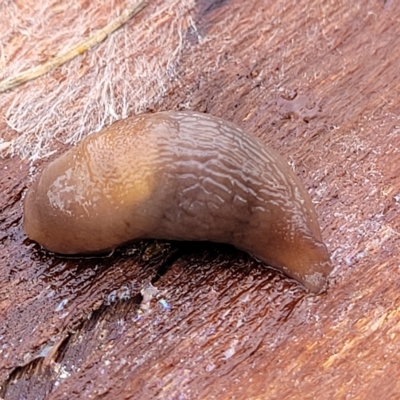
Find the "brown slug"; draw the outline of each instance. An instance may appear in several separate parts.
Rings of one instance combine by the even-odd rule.
[[[251,254],[258,259],[281,270],[301,283],[311,291],[317,293],[321,291],[331,270],[330,258],[322,240],[315,210],[308,193],[283,158],[235,125],[213,116],[191,111],[171,112],[140,115],[118,121],[100,132],[90,135],[46,167],[27,193],[24,204],[24,229],[28,237],[52,252],[67,254],[86,254],[103,252],[135,239],[152,238],[156,239],[209,241],[228,243]]]

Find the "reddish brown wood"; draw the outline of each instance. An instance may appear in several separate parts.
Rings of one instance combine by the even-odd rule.
[[[106,259],[61,259],[47,254],[26,239],[22,230],[22,196],[45,159],[32,163],[16,155],[0,160],[0,397],[7,399],[33,398],[62,399],[104,398],[169,399],[399,399],[400,331],[399,208],[400,85],[398,61],[400,57],[400,5],[393,1],[372,0],[336,1],[197,1],[168,1],[168,13],[162,0],[151,2],[127,27],[80,59],[37,80],[0,96],[0,137],[9,142],[22,135],[11,127],[24,127],[29,134],[37,123],[40,134],[50,133],[45,150],[62,152],[67,146],[60,143],[81,126],[83,135],[98,127],[96,118],[104,117],[103,126],[114,118],[101,101],[104,91],[88,92],[96,77],[106,91],[103,77],[109,75],[117,118],[123,117],[124,80],[140,92],[141,104],[133,89],[127,108],[129,115],[141,110],[190,109],[204,111],[235,122],[286,157],[304,181],[316,205],[323,232],[335,266],[326,294],[318,296],[306,295],[298,285],[230,247],[210,244],[164,243],[147,242],[124,248]],[[43,0],[30,7],[5,1],[0,7],[4,75],[49,57],[54,50],[82,37],[83,11],[87,11],[86,29],[98,29],[113,15],[107,4],[96,6],[81,1],[75,7]],[[142,82],[133,74],[142,53],[150,71],[160,59],[160,74],[146,75]],[[21,33],[39,16],[51,16],[29,39]],[[167,63],[163,47],[178,49]],[[133,69],[120,80],[121,64]],[[9,113],[18,111],[19,119]]]

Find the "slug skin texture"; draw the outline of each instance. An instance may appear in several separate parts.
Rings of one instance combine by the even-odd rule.
[[[210,115],[189,111],[173,111],[139,115],[119,121],[100,132],[90,135],[73,148],[47,166],[28,191],[24,203],[24,229],[28,237],[52,252],[64,254],[89,254],[105,252],[130,241],[145,238],[208,241],[228,243],[251,254],[258,259],[280,270],[301,283],[312,292],[317,293],[321,291],[332,268],[327,250],[322,240],[315,210],[307,191],[283,158],[235,125]]]

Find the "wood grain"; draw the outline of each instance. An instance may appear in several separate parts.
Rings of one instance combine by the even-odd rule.
[[[48,161],[42,157],[33,164],[28,150],[38,137],[30,136],[22,152],[0,159],[0,397],[7,399],[31,398],[62,399],[102,398],[107,399],[398,399],[400,395],[400,279],[398,242],[400,225],[397,215],[400,200],[399,155],[400,138],[398,61],[400,57],[400,7],[395,1],[255,1],[205,1],[176,3],[171,0],[168,13],[162,0],[151,2],[140,14],[140,33],[133,18],[111,41],[139,40],[141,53],[163,57],[153,37],[171,37],[176,50],[158,78],[163,91],[152,81],[145,86],[142,106],[132,99],[127,114],[148,110],[185,109],[204,111],[235,122],[286,157],[305,184],[316,204],[324,237],[335,265],[327,293],[319,296],[306,295],[296,283],[226,245],[147,242],[121,249],[105,259],[59,259],[42,251],[23,236],[21,200],[32,176]],[[49,128],[45,154],[64,151],[69,133],[81,125],[85,135],[94,129],[70,97],[90,80],[92,62],[105,55],[109,38],[81,60],[75,59],[61,77],[56,71],[0,97],[0,138],[13,143],[34,123]],[[52,48],[51,35],[60,24],[46,24],[47,38],[31,37],[28,44],[15,32],[7,37],[6,71],[17,67],[16,60],[33,60],[45,48]],[[110,81],[120,64],[138,57],[135,45],[117,47],[108,60]],[[64,83],[65,94],[57,92],[66,114],[57,114],[57,124],[52,119],[53,91]],[[122,117],[124,100],[121,80],[114,88],[116,119]],[[98,98],[80,96],[81,104],[102,104]],[[43,0],[42,15],[47,15],[56,5]],[[78,15],[79,9],[71,7],[63,15],[66,20]],[[93,105],[92,119],[109,112]],[[132,85],[137,77],[126,74],[126,85]],[[106,20],[107,6],[96,10]],[[2,4],[1,16],[13,13]],[[90,14],[90,4],[76,3]],[[19,112],[19,126],[12,112]],[[141,41],[148,36],[148,48]],[[27,11],[35,15],[36,6]],[[7,18],[10,27],[16,20]],[[49,93],[40,99],[37,93]]]

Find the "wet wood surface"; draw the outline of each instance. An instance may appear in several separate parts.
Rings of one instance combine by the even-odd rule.
[[[149,1],[144,10],[104,42],[80,57],[36,80],[0,95],[0,149],[7,149],[0,161],[0,398],[7,399],[351,399],[400,399],[400,254],[398,249],[400,194],[400,85],[398,61],[400,57],[400,5],[393,1],[255,1]],[[27,187],[44,165],[82,137],[121,118],[140,112],[171,109],[189,109],[206,112],[234,122],[282,154],[303,180],[318,210],[323,235],[335,266],[326,292],[317,296],[308,294],[295,282],[229,246],[203,243],[177,243],[146,241],[119,249],[109,257],[64,259],[47,253],[26,238],[22,228],[22,200]],[[1,55],[0,80],[38,63],[104,25],[125,3],[91,5],[85,2],[61,3],[42,0],[38,3],[3,2],[0,6]]]

